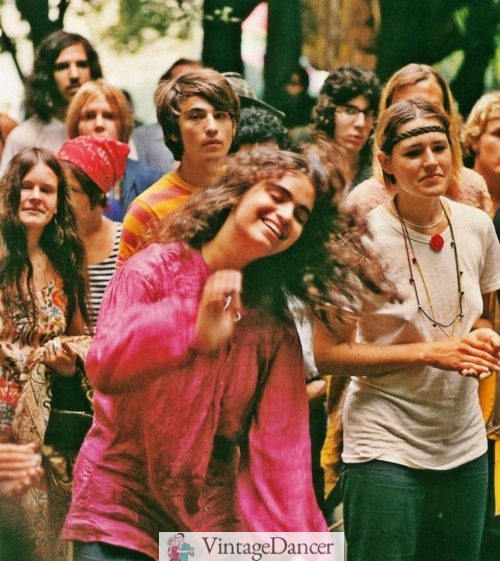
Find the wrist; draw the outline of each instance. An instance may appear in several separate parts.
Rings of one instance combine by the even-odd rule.
[[[491,321],[484,318],[477,322],[471,327],[470,332],[480,329],[484,328],[493,329],[493,325]]]
[[[436,354],[433,343],[423,343],[419,346],[421,347],[417,353],[417,361],[416,359],[417,364],[421,364],[425,366],[433,366]]]

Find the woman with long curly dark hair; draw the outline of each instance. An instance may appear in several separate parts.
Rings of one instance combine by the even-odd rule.
[[[361,306],[364,259],[341,238],[342,221],[333,200],[334,192],[326,153],[311,145],[303,154],[265,149],[239,153],[229,158],[225,175],[218,187],[210,188],[192,197],[180,211],[151,231],[150,244],[122,266],[111,281],[102,306],[93,343],[85,365],[94,388],[95,420],[77,459],[72,505],[62,537],[76,541],[76,559],[109,559],[119,548],[121,559],[158,558],[158,531],[175,530],[321,531],[327,529],[314,495],[311,473],[307,394],[300,342],[288,308],[287,297],[295,295],[310,305],[326,301],[339,310]]]
[[[81,399],[85,403],[84,378],[81,366],[90,337],[84,333],[89,319],[86,306],[86,283],[83,248],[76,232],[76,223],[68,195],[67,183],[60,164],[52,154],[44,149],[27,148],[13,158],[1,182],[0,247],[0,443],[17,446],[21,452],[29,443],[41,452],[46,477],[38,482],[24,470],[1,489],[3,495],[23,494],[22,502],[29,527],[36,533],[37,559],[53,559],[52,541],[58,533],[55,514],[61,503],[61,496],[47,484],[49,479],[53,485],[57,479],[52,472],[50,460],[56,451],[69,451],[66,443],[61,441],[58,424],[70,422],[57,417],[60,410],[78,410],[81,403],[74,403],[79,388]]]

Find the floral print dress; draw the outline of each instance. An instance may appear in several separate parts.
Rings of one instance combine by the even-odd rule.
[[[19,404],[21,394],[27,383],[34,368],[42,357],[42,346],[48,341],[65,333],[67,325],[66,318],[67,299],[63,291],[61,278],[55,278],[46,287],[36,293],[37,304],[39,313],[37,324],[33,325],[29,319],[16,291],[8,299],[9,313],[5,309],[0,315],[0,340],[3,344],[4,358],[0,365],[0,441],[9,442],[17,440],[13,431],[16,409]]]
[[[68,300],[64,292],[62,279],[57,276],[42,289],[35,292],[38,319],[36,325],[32,322],[15,289],[10,291],[0,313],[0,339],[3,351],[3,361],[0,356],[0,442],[36,443],[42,452],[44,475],[41,481],[21,498],[10,499],[2,502],[1,508],[21,509],[25,522],[35,546],[34,558],[39,561],[71,560],[71,550],[58,539],[60,527],[69,506],[72,482],[72,468],[76,454],[61,453],[57,446],[47,445],[44,441],[51,411],[53,374],[43,363],[43,345],[56,337],[63,337],[71,346],[83,364],[91,338],[85,335],[77,336],[66,336],[68,325],[66,316]],[[90,401],[91,395],[90,388],[83,372],[78,373],[78,381]]]

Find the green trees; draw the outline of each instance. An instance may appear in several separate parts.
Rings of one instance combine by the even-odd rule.
[[[383,81],[398,68],[410,62],[419,62],[433,65],[455,52],[463,52],[463,58],[451,85],[454,94],[458,101],[462,114],[467,115],[474,102],[484,93],[484,83],[486,70],[494,58],[497,47],[500,42],[500,0],[494,0],[406,0],[379,0],[380,8],[380,27],[376,47],[377,60],[376,71]]]
[[[268,33],[264,72],[265,98],[272,103],[281,90],[289,70],[300,58],[305,38],[311,55],[311,47],[319,52],[310,59],[320,60],[322,69],[328,70],[337,64],[348,63],[372,65],[376,59],[376,70],[383,81],[398,68],[409,62],[421,62],[434,65],[455,53],[453,66],[456,71],[451,84],[463,114],[467,114],[474,101],[483,93],[486,73],[494,67],[497,81],[500,70],[491,64],[500,48],[500,0],[268,0]],[[221,71],[242,71],[241,44],[241,24],[261,0],[116,0],[119,7],[119,22],[106,31],[106,39],[112,41],[116,48],[137,51],[145,44],[167,34],[185,37],[193,26],[203,26],[202,58],[205,64]],[[35,47],[49,32],[63,27],[64,19],[71,0],[14,0],[18,11],[29,24],[31,41]],[[98,14],[106,0],[72,0],[90,13]],[[15,55],[15,45],[5,33],[0,21],[0,46]],[[340,43],[337,39],[342,36],[346,39]],[[8,0],[0,0],[1,6]]]

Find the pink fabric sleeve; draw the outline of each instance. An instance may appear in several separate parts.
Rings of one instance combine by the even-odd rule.
[[[162,258],[160,246],[152,246],[134,257],[134,267],[125,266],[117,271],[111,281],[102,303],[95,336],[85,363],[88,377],[94,388],[104,393],[119,393],[141,388],[170,369],[175,369],[191,359],[190,346],[193,341],[196,317],[199,299],[199,286],[189,286],[189,279],[182,283],[184,271],[180,270],[178,261],[170,270],[168,260],[157,262]],[[188,294],[184,295],[178,288],[188,284]],[[154,269],[150,275],[145,272]],[[195,269],[196,264],[189,262]]]
[[[313,489],[307,398],[302,354],[298,337],[294,345],[286,342],[278,344],[270,368],[269,376],[257,412],[257,417],[250,428],[248,446],[243,452],[237,487],[239,509],[246,526],[245,531],[289,532],[302,531],[327,531],[327,525],[318,506]]]

